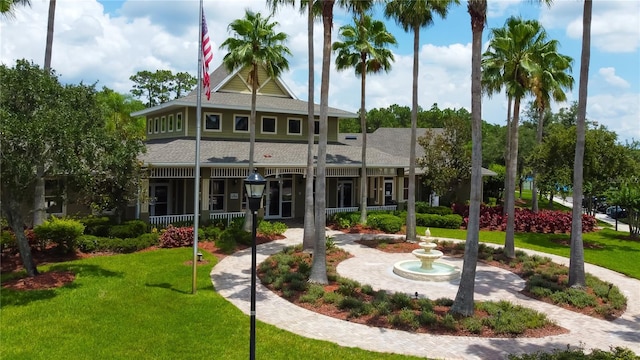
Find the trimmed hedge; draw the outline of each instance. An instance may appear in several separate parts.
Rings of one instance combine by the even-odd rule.
[[[159,238],[157,233],[147,233],[135,238],[118,238],[100,237],[92,235],[83,235],[78,238],[77,242],[79,250],[85,253],[102,252],[129,253],[145,249],[158,244],[158,240]]]
[[[451,208],[443,206],[430,206],[428,202],[416,202],[415,209],[416,213],[426,214],[447,215],[453,214],[453,210]]]
[[[287,228],[286,224],[279,222],[271,222],[267,220],[260,220],[257,228],[257,232],[267,237],[277,235],[283,235]]]
[[[367,225],[375,229],[381,230],[387,233],[395,233],[399,232],[404,224],[404,220],[394,215],[390,214],[373,213],[367,216]]]
[[[416,216],[416,225],[426,227],[440,228],[459,229],[462,224],[462,216],[454,214],[446,215],[427,214],[417,213]]]
[[[101,237],[105,237],[109,236],[109,231],[111,227],[112,223],[110,218],[106,216],[97,217],[95,216],[88,216],[77,220],[85,226],[84,234],[93,235]]]
[[[120,225],[114,225],[109,229],[108,234],[109,237],[118,238],[134,238],[139,236],[147,232],[147,225],[144,221],[140,220],[132,220],[124,223]]]

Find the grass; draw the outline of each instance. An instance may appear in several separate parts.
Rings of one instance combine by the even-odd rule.
[[[197,294],[191,295],[192,267],[183,263],[192,256],[191,249],[184,248],[102,257],[97,257],[43,267],[39,270],[70,270],[76,273],[76,279],[72,284],[58,289],[20,292],[2,289],[0,315],[0,359],[83,359],[98,358],[121,359],[247,359],[249,347],[249,318],[215,292],[208,274],[217,260],[207,253],[204,258],[211,263],[198,267]],[[258,321],[256,351],[259,358],[280,359],[302,358],[311,359],[325,359],[329,358],[352,359],[372,358],[381,359],[418,359],[407,356],[375,353],[353,348],[341,347],[332,343],[305,338]]]

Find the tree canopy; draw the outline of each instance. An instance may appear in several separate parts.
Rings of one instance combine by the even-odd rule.
[[[197,82],[197,79],[188,73],[184,72],[179,72],[175,74],[169,70],[157,70],[153,72],[146,70],[138,72],[129,79],[134,82],[131,93],[135,97],[144,101],[146,106],[155,106],[184,96],[193,89]]]

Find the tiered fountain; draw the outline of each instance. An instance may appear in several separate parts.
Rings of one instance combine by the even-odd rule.
[[[442,252],[434,249],[437,245],[432,237],[429,229],[427,229],[424,236],[419,236],[419,245],[422,249],[417,249],[411,252],[419,260],[406,260],[398,262],[394,264],[393,272],[402,277],[414,280],[431,281],[447,281],[457,279],[460,275],[460,271],[458,267],[442,263],[435,261],[444,256]]]

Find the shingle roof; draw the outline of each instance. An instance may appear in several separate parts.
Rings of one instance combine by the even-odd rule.
[[[193,166],[195,159],[195,138],[180,138],[179,139],[153,140],[146,142],[147,152],[139,158],[146,164],[152,164],[156,166]],[[212,167],[216,166],[227,167],[244,167],[249,163],[249,141],[237,141],[211,140],[207,139],[200,142],[200,162],[202,167]],[[307,156],[307,143],[271,142],[257,142],[255,144],[255,166],[281,166],[302,167],[306,166]],[[361,148],[340,144],[328,144],[327,149],[327,167],[361,167]],[[367,149],[367,167],[403,168],[408,166],[408,159],[391,155],[376,149]],[[317,154],[317,144],[313,150]]]
[[[377,149],[396,156],[408,159],[410,154],[410,144],[411,128],[378,128],[372,133],[367,133],[367,152],[371,149]],[[339,136],[339,141],[348,145],[362,147],[362,133],[341,133]],[[418,128],[416,134],[418,138],[424,136],[428,130],[432,130],[436,134],[442,134],[445,130],[441,128],[435,128],[431,129],[425,128]],[[416,143],[416,158],[424,156],[424,148]],[[482,168],[482,176],[495,176],[498,174],[486,168]],[[422,173],[422,169],[416,167],[416,173]]]

